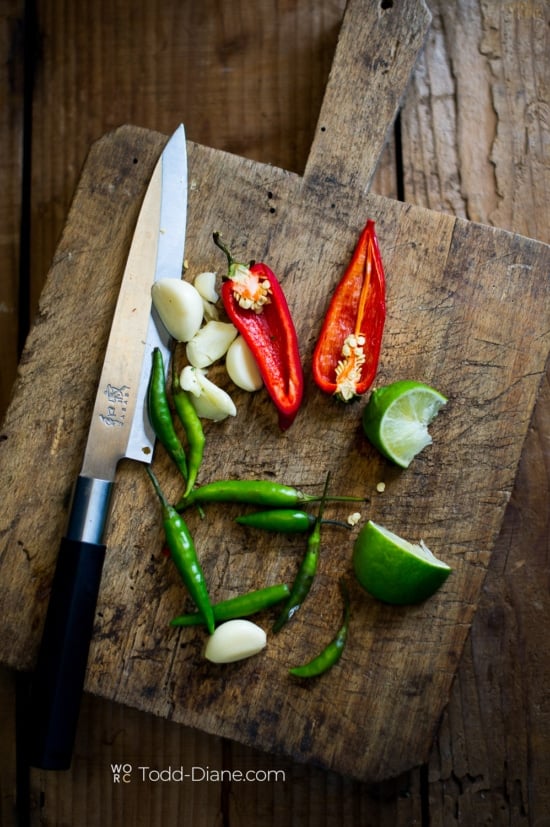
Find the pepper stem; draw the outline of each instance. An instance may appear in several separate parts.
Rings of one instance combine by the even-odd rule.
[[[367,497],[353,496],[332,496],[324,498],[326,502],[348,502],[352,503],[367,502]],[[322,498],[322,496],[316,495],[305,495],[298,501],[309,503],[318,503]]]
[[[327,499],[328,487],[331,475],[329,470],[327,474],[323,491],[320,501],[316,522],[317,527],[321,525],[325,506]]]
[[[145,469],[149,476],[158,497],[164,510],[168,510],[169,505],[162,491],[159,483],[157,479],[149,465],[145,465]]]
[[[213,239],[215,244],[223,251],[227,258],[228,262],[228,270],[230,270],[236,263],[231,254],[228,248],[221,239],[220,233],[216,231],[213,234]]]
[[[333,519],[326,519],[321,521],[325,525],[333,525],[345,528],[349,530],[353,527],[349,524],[342,521],[337,520]]]

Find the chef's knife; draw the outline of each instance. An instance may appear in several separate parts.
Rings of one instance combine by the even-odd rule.
[[[119,459],[128,458],[151,463],[155,439],[147,416],[146,397],[153,349],[158,346],[163,352],[165,366],[169,361],[169,336],[151,306],[151,287],[155,280],[166,277],[181,278],[185,239],[187,204],[187,164],[185,132],[182,124],[169,140],[154,170],[141,207],[122,280],[93,411],[82,467],[74,488],[67,529],[60,546],[43,634],[30,692],[29,725],[30,764],[43,769],[62,770],[70,767],[105,552],[104,540],[111,493]]]

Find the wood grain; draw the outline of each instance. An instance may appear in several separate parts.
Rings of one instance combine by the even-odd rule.
[[[3,13],[0,17],[0,52],[4,58],[0,68],[0,185],[3,197],[0,203],[0,223],[2,230],[0,237],[0,320],[0,417],[5,411],[13,385],[18,357],[19,311],[19,283],[20,229],[22,197],[24,95],[24,33],[23,4],[20,0],[4,3]]]
[[[513,493],[493,555],[472,630],[430,760],[430,814],[434,824],[490,821],[496,824],[539,824],[550,808],[547,778],[549,762],[546,687],[550,678],[544,625],[540,620],[550,609],[546,575],[550,521],[548,498],[550,407],[547,371],[526,440]],[[549,86],[540,80],[548,70],[548,58],[531,59],[545,50],[545,4],[532,2],[501,4],[432,4],[432,28],[412,83],[402,115],[406,199],[527,233],[549,243],[548,200],[539,196],[548,190],[548,166],[543,149]],[[524,140],[518,141],[520,123]]]
[[[0,144],[0,225],[2,229],[0,237],[0,418],[4,415],[15,379],[19,352],[20,235],[22,198],[24,99],[24,3],[20,0],[3,3],[0,15]],[[0,685],[2,717],[0,730],[3,734],[4,746],[0,760],[0,822],[9,823],[15,811],[16,788],[15,735],[15,675],[2,668],[0,672]]]
[[[304,180],[320,180],[328,198],[335,192],[346,192],[348,188],[367,193],[379,160],[381,152],[395,120],[401,99],[423,44],[430,21],[429,11],[423,3],[405,1],[395,10],[391,4],[349,3],[340,31],[337,47],[304,174]],[[365,89],[372,89],[372,93],[363,97]],[[335,151],[337,142],[343,151]]]
[[[349,568],[349,545],[327,539],[311,602],[282,636],[273,638],[265,656],[228,670],[213,669],[200,658],[201,635],[170,632],[167,621],[180,610],[183,599],[176,575],[164,559],[156,503],[132,462],[121,467],[107,541],[109,548],[87,683],[92,692],[216,733],[374,781],[397,774],[422,760],[427,754],[466,637],[516,467],[548,349],[548,295],[541,276],[548,263],[548,249],[529,240],[382,199],[347,190],[346,214],[328,207],[317,182],[210,149],[191,144],[187,255],[191,273],[216,266],[210,228],[221,227],[237,258],[269,259],[280,276],[295,316],[306,369],[328,295],[350,255],[366,212],[376,219],[387,272],[389,314],[379,375],[382,383],[402,375],[428,378],[450,396],[449,413],[433,449],[418,461],[412,474],[394,474],[357,434],[357,409],[327,400],[308,383],[305,404],[293,427],[282,436],[275,426],[273,408],[264,395],[234,394],[239,416],[207,430],[208,451],[202,469],[202,480],[235,476],[287,480],[310,492],[320,488],[319,469],[332,469],[334,490],[368,498],[367,515],[414,539],[423,538],[454,566],[449,586],[422,606],[401,610],[383,607],[353,591],[357,630],[340,668],[314,686],[288,688],[289,647],[295,662],[303,661],[335,624],[339,611],[334,575]],[[6,418],[3,460],[11,484],[4,494],[8,545],[17,538],[26,555],[3,555],[4,580],[8,582],[6,627],[10,644],[1,657],[19,668],[31,666],[43,613],[66,501],[83,444],[103,346],[137,206],[164,140],[155,134],[126,127],[96,144],[87,161],[41,302],[41,320],[29,339],[14,400]],[[216,600],[265,583],[292,579],[298,549],[273,547],[272,537],[246,537],[231,527],[232,510],[217,510],[204,520],[190,513],[189,522]],[[45,413],[32,446],[52,501],[49,526],[36,534],[36,507],[22,508],[36,482],[16,468],[30,431],[21,427],[40,370],[41,392],[52,398],[63,387],[62,399]],[[92,317],[98,326],[98,339],[83,352],[67,346],[66,319],[85,329]],[[171,497],[177,497],[179,485],[161,452],[156,467]],[[520,301],[531,329],[516,323]],[[386,495],[375,500],[376,482],[386,480]],[[28,623],[20,624],[24,593]]]
[[[245,131],[256,158],[301,171],[314,130],[313,100],[320,101],[333,50],[343,4],[325,2],[273,9],[271,3],[256,3],[259,37],[248,37],[240,63],[251,71],[245,79],[224,69],[219,59],[229,25],[212,27],[200,38],[190,36],[192,30],[173,28],[174,37],[149,36],[124,10],[115,12],[121,24],[107,30],[103,22],[114,17],[114,5],[93,3],[93,16],[84,1],[70,23],[59,0],[37,3],[42,41],[39,56],[41,70],[34,96],[35,126],[34,155],[40,189],[35,188],[33,270],[41,285],[49,266],[79,170],[91,140],[122,121],[133,121],[168,133],[173,125],[171,113],[190,112],[199,142],[219,147],[218,134],[236,141]],[[477,615],[431,760],[429,788],[422,768],[373,789],[290,761],[285,785],[208,787],[227,824],[246,814],[248,825],[293,824],[298,811],[305,822],[314,810],[320,824],[346,823],[408,825],[430,816],[432,824],[475,823],[490,819],[494,825],[543,823],[549,808],[547,798],[549,727],[545,699],[548,675],[547,643],[539,614],[548,615],[545,571],[548,476],[543,463],[548,451],[548,395],[546,383],[527,437],[520,473],[508,514],[511,542],[496,547]],[[416,114],[415,86],[409,90],[401,118],[405,152],[402,169],[409,183],[414,175],[416,191],[407,186],[407,199],[466,216],[466,205],[485,200],[489,206],[503,198],[509,204],[498,224],[546,240],[545,204],[533,200],[517,183],[536,164],[533,186],[547,190],[544,102],[546,85],[536,80],[548,70],[543,4],[535,2],[476,3],[442,4],[429,0],[434,20],[425,58],[413,78],[423,86],[422,111]],[[161,732],[180,733],[180,726],[96,699],[86,702],[79,756],[97,756],[87,769],[63,775],[33,773],[34,823],[58,823],[61,809],[71,822],[70,806],[100,793],[104,802],[100,822],[90,810],[87,824],[118,824],[125,810],[106,770],[111,756],[141,756],[138,733],[151,725]],[[123,797],[136,825],[161,822],[164,805],[173,807],[173,787],[154,785],[141,792],[139,809],[131,803],[139,790],[131,786]],[[490,154],[496,127],[510,144],[528,119],[527,142],[514,142],[514,164],[506,166],[507,147],[502,146],[498,193],[494,176],[468,176],[469,163],[491,170]],[[224,752],[225,765],[266,764],[264,754],[232,743]],[[263,76],[262,118],[254,117],[255,96],[241,92],[261,64]],[[373,190],[395,197],[397,175],[391,161],[373,181]],[[209,113],[207,92],[226,78],[230,94]],[[153,80],[134,93],[137,78],[164,78],[162,109],[156,105]],[[217,738],[196,733],[194,742],[198,762]],[[250,4],[235,4],[235,22],[251,29]],[[146,750],[145,761],[164,762],[161,735]],[[406,142],[412,127],[404,122],[406,110],[410,118],[421,116],[423,125],[413,142]],[[180,85],[165,80],[184,59],[190,65]],[[184,808],[201,792],[201,784],[179,790]],[[216,823],[215,813],[193,810],[193,824]],[[470,215],[491,223],[496,217],[488,210]],[[283,13],[287,26],[284,44],[277,35]],[[42,223],[54,218],[55,228],[44,235]],[[294,54],[286,64],[279,59],[283,47]],[[79,22],[87,32],[94,32],[91,40],[79,37]],[[439,83],[445,74],[449,80],[445,100]],[[97,42],[111,38],[112,49],[97,48]],[[431,201],[425,203],[422,187],[432,187]],[[213,20],[215,12],[205,0],[200,4]],[[69,165],[57,164],[58,156],[77,159]],[[466,95],[462,84],[472,79],[473,92]],[[82,100],[95,102],[85,117]],[[166,2],[164,13],[173,21],[175,13]],[[79,67],[78,95],[74,83],[74,67]],[[530,140],[538,128],[541,140]],[[458,137],[456,120],[464,124]],[[495,114],[493,98],[501,103]]]
[[[138,0],[129,11],[125,2],[85,0],[76,10],[72,0],[38,0],[36,25],[41,33],[40,68],[35,81],[32,179],[33,201],[33,254],[31,264],[31,318],[36,312],[39,298],[87,151],[94,140],[122,124],[131,123],[170,134],[180,121],[188,124],[188,138],[210,146],[274,164],[290,170],[301,171],[306,160],[331,63],[345,4],[344,0],[332,0],[279,3],[275,12],[271,2],[243,3],[234,11],[231,4],[214,1],[168,4],[160,16],[155,1]],[[51,153],[51,147],[64,145],[64,153]]]

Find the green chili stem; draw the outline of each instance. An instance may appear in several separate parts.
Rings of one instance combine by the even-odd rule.
[[[222,601],[212,605],[214,619],[216,623],[238,618],[246,617],[268,608],[287,598],[290,592],[289,587],[285,584],[278,584],[260,589]],[[205,621],[201,612],[179,615],[170,622],[173,627],[204,625]]]
[[[145,469],[148,475],[156,493],[159,499],[164,513],[169,513],[170,506],[165,496],[155,475],[149,465],[145,465]]]
[[[330,479],[330,472],[328,472],[326,478],[324,487],[320,502],[314,530],[320,537],[320,529],[323,518],[324,511],[327,500],[328,488],[329,483]]]

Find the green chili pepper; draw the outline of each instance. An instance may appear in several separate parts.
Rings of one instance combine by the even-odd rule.
[[[176,412],[185,431],[188,443],[188,467],[187,484],[183,497],[187,497],[194,486],[203,457],[205,442],[205,437],[200,419],[188,393],[181,387],[175,366],[172,372],[172,398]]]
[[[260,589],[222,601],[212,606],[215,623],[238,618],[246,617],[261,611],[278,603],[288,597],[290,590],[286,584],[280,584]],[[173,627],[203,625],[205,621],[202,613],[198,612],[177,616],[170,622]]]
[[[343,652],[346,642],[348,633],[350,616],[350,608],[349,595],[346,586],[341,579],[340,586],[344,606],[342,624],[336,635],[330,643],[315,657],[310,661],[300,666],[292,668],[288,671],[293,675],[302,678],[308,678],[320,675],[324,673],[337,663]]]
[[[153,360],[148,389],[147,402],[150,422],[156,436],[164,447],[186,481],[188,473],[185,451],[174,427],[169,403],[166,391],[166,380],[162,353],[158,347],[153,350]]]
[[[161,503],[166,541],[172,558],[196,606],[203,616],[209,632],[214,633],[214,616],[203,571],[199,562],[194,543],[186,523],[179,513],[168,503],[152,470],[146,465],[147,471]]]
[[[324,489],[315,523],[308,539],[307,549],[291,589],[289,597],[281,613],[272,627],[273,632],[277,632],[290,620],[300,607],[310,591],[317,569],[319,556],[322,518],[327,495],[328,485],[330,477],[330,472],[327,476]]]
[[[193,489],[187,497],[182,497],[175,507],[179,512],[196,503],[229,502],[244,503],[272,508],[289,508],[308,503],[317,502],[322,498],[317,495],[308,495],[294,487],[266,480],[234,480],[219,480]],[[326,501],[341,502],[364,502],[362,497],[334,496],[326,499]]]
[[[234,520],[241,525],[281,533],[306,533],[314,527],[316,520],[316,516],[303,510],[282,508],[256,512],[238,517]],[[334,524],[351,530],[351,526],[343,522],[335,520],[323,520],[323,524]]]

